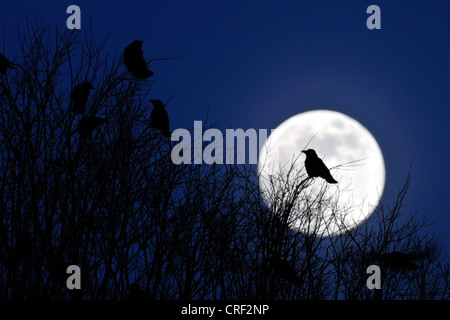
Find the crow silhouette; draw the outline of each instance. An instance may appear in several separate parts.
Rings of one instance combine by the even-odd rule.
[[[154,74],[152,71],[147,68],[147,63],[143,55],[142,46],[143,40],[134,40],[130,45],[125,48],[123,53],[124,59],[124,63],[128,70],[132,73],[135,78],[142,79],[146,79],[150,77]]]
[[[76,86],[72,89],[71,96],[72,106],[72,112],[76,113],[77,114],[82,114],[86,112],[86,104],[89,96],[90,90],[94,88],[91,83],[85,81],[80,84]]]
[[[0,73],[2,74],[6,74],[7,68],[15,69],[15,64],[9,61],[4,55],[0,54]]]
[[[293,268],[289,263],[289,262],[283,259],[275,257],[271,257],[266,260],[276,276],[287,281],[292,284],[297,285],[301,285],[305,282],[304,281],[301,276],[298,275]]]
[[[159,129],[163,135],[169,138],[171,136],[169,124],[169,119],[168,114],[162,101],[160,100],[150,100],[152,103],[154,108],[153,109],[151,113],[151,126],[156,129]]]
[[[94,116],[88,116],[90,117],[85,117],[79,120],[78,126],[75,132],[78,132],[81,136],[86,137],[90,136],[95,129],[106,122],[106,120],[102,118]]]
[[[333,184],[338,182],[330,175],[329,170],[321,159],[317,155],[314,149],[309,149],[301,151],[306,154],[305,166],[307,173],[309,177],[320,177],[324,179],[328,182]]]

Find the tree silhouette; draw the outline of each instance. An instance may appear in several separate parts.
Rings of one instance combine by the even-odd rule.
[[[288,179],[273,176],[271,192],[263,199],[258,186],[258,176],[249,165],[175,165],[170,158],[171,150],[166,138],[152,128],[150,94],[154,81],[131,78],[122,58],[102,53],[106,40],[98,41],[91,35],[69,31],[58,33],[34,21],[28,21],[26,31],[20,37],[21,52],[15,60],[15,69],[0,77],[0,275],[0,296],[5,299],[369,299],[448,299],[450,291],[449,265],[438,249],[427,255],[437,240],[417,213],[406,219],[402,217],[404,197],[409,183],[409,176],[392,209],[380,204],[371,218],[359,227],[329,238],[318,235],[318,221],[323,207],[330,207],[338,223],[347,210],[324,198],[327,182],[319,187],[304,175]],[[83,117],[73,113],[70,104],[72,88],[89,78],[96,90],[91,90]],[[394,252],[409,254],[417,268],[402,270],[384,267],[386,256]],[[378,263],[382,269],[382,290],[369,290],[366,286],[366,267]],[[81,268],[81,290],[68,290],[66,268],[73,263]],[[87,134],[79,134],[83,119],[105,119]],[[309,233],[298,232],[299,222],[309,227]]]

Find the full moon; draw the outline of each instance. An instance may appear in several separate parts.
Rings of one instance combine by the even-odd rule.
[[[300,232],[320,236],[333,236],[355,228],[367,219],[375,209],[382,195],[385,183],[385,167],[382,152],[374,137],[365,127],[351,117],[338,112],[327,110],[314,110],[295,115],[282,123],[269,136],[261,148],[258,161],[259,187],[265,202],[270,207],[273,201],[281,198],[272,196],[279,191],[286,192],[286,185],[293,193],[297,186],[301,186],[291,213],[292,219],[291,228]],[[306,155],[300,151],[313,148],[329,169],[337,184],[330,184],[320,177],[308,179],[304,166]]]

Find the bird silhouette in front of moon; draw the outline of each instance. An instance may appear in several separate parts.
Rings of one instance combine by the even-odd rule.
[[[329,170],[321,159],[318,157],[316,152],[312,149],[311,149],[301,151],[306,154],[305,166],[307,173],[309,177],[320,177],[324,179],[329,183],[335,184],[337,182],[331,175]]]

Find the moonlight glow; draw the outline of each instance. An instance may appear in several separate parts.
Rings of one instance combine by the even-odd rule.
[[[355,120],[343,114],[334,111],[324,110],[316,110],[299,114],[285,121],[273,131],[261,149],[258,164],[259,182],[261,191],[266,202],[270,205],[270,195],[271,185],[268,179],[275,177],[287,177],[289,168],[294,167],[287,180],[290,186],[294,186],[307,177],[304,167],[305,155],[300,152],[305,149],[314,149],[330,170],[331,174],[339,183],[334,185],[328,184],[321,178],[315,178],[312,184],[301,192],[310,194],[309,201],[314,200],[315,196],[325,189],[324,196],[321,202],[327,205],[317,207],[311,214],[316,227],[315,233],[324,236],[335,235],[357,226],[370,216],[377,205],[383,192],[385,181],[385,168],[382,153],[375,139],[365,127]],[[307,206],[300,193],[298,204],[293,208],[294,217],[304,216]],[[293,228],[304,233],[310,233],[311,222],[308,226],[301,218],[294,220]],[[314,220],[320,213],[321,219]]]

